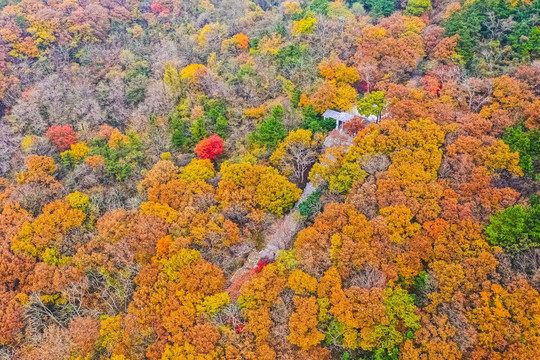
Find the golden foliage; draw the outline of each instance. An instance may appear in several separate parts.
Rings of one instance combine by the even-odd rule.
[[[391,241],[399,244],[404,242],[415,234],[421,227],[419,224],[411,223],[413,216],[410,209],[405,206],[399,206],[395,207],[391,206],[392,207],[387,207],[380,210],[381,215],[386,219]]]
[[[89,197],[88,195],[78,191],[69,194],[66,198],[66,199],[72,208],[78,209],[84,212],[87,208],[89,204]]]
[[[190,64],[181,70],[180,75],[181,73],[181,78],[190,81],[194,81],[199,74],[201,74],[206,71],[206,67],[204,65],[200,64]]]
[[[316,293],[318,284],[317,279],[304,272],[298,269],[292,272],[288,279],[287,286],[293,290],[296,294],[301,295],[305,295],[309,293]]]
[[[266,108],[263,103],[261,106],[257,107],[253,107],[249,109],[244,109],[242,114],[246,117],[252,118],[258,121],[262,119],[266,113]]]
[[[46,249],[51,247],[60,246],[66,234],[72,229],[81,226],[86,216],[80,209],[72,208],[66,201],[56,201],[44,206],[41,214],[33,222],[25,222],[22,226],[18,234],[12,241],[12,251],[20,253],[25,253],[34,257],[43,257]]]
[[[280,216],[287,210],[291,208],[301,195],[301,190],[291,183],[275,169],[271,167],[260,165],[253,165],[247,162],[229,165],[225,164],[221,168],[222,179],[218,187],[216,194],[222,206],[225,207],[235,203],[239,203],[252,210],[258,207],[263,210],[273,212]]]
[[[72,144],[70,150],[61,153],[62,158],[65,158],[67,154],[68,154],[73,157],[76,161],[78,161],[82,159],[88,154],[90,150],[86,144],[84,143],[75,143],[77,144]]]
[[[188,182],[205,181],[215,176],[215,172],[214,167],[210,159],[193,159],[188,165],[181,169],[181,173],[178,178],[188,181]]]
[[[292,34],[296,36],[299,36],[305,34],[310,34],[314,32],[314,28],[317,22],[315,18],[309,17],[296,21],[295,21],[293,25]]]
[[[307,298],[295,296],[293,299],[296,311],[292,313],[289,322],[290,335],[287,337],[291,343],[300,347],[304,350],[307,350],[316,346],[325,338],[325,335],[317,329],[318,321],[317,317],[318,311],[318,307],[316,299],[313,295]]]
[[[141,204],[141,212],[145,214],[153,214],[164,220],[168,223],[174,222],[178,217],[178,213],[172,208],[166,204],[157,203],[149,201],[150,202],[145,202]]]
[[[121,133],[118,129],[114,129],[111,134],[109,139],[108,142],[109,147],[113,148],[113,149],[125,146],[129,143],[129,138],[128,136]]]

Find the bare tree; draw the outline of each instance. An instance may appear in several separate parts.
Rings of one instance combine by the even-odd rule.
[[[294,237],[300,229],[301,225],[295,215],[295,213],[291,213],[282,219],[274,223],[274,224],[268,233],[271,234],[267,239],[265,248],[260,253],[260,258],[274,259],[279,251],[289,248],[290,244]]]
[[[52,306],[45,303],[39,293],[31,293],[28,298],[28,300],[24,308],[24,318],[28,329],[32,336],[33,337],[38,337],[43,331],[46,325],[46,320],[48,319],[62,328],[66,329],[66,323],[60,314],[53,310]]]
[[[512,16],[507,18],[499,19],[498,20],[494,12],[487,12],[487,21],[485,21],[483,25],[487,28],[490,33],[492,39],[496,39],[506,32],[512,30],[516,24],[516,21],[514,21]]]
[[[242,311],[240,307],[237,302],[231,302],[231,303],[215,314],[212,317],[213,322],[218,326],[224,325],[226,326],[230,326],[234,329],[238,327],[243,325],[244,321],[242,314]]]
[[[366,92],[370,93],[377,80],[377,76],[378,70],[377,66],[375,62],[368,62],[357,65],[357,69],[359,74],[361,78],[366,84]]]
[[[493,93],[493,89],[491,81],[486,79],[482,79],[474,77],[465,78],[461,83],[461,86],[463,90],[463,99],[471,111],[478,113],[482,107],[491,100],[491,97]]]
[[[83,307],[83,301],[90,283],[86,281],[79,284],[72,283],[61,292],[63,301],[61,303],[49,302],[44,301],[40,293],[35,292],[30,294],[27,302],[24,308],[24,318],[28,327],[29,331],[37,337],[43,332],[48,323],[52,322],[63,329],[67,329],[69,322],[73,317],[86,315],[95,316],[100,315],[97,311]]]
[[[99,272],[93,271],[89,273],[89,282],[95,287],[102,290],[101,291],[100,297],[104,304],[104,311],[108,314],[118,314],[122,312],[126,312],[129,304],[131,301],[135,287],[134,278],[139,269],[137,264],[124,269],[124,271],[118,272],[118,275],[112,278]]]
[[[19,137],[14,135],[12,131],[9,126],[1,122],[0,123],[0,176],[5,175],[11,168],[11,160],[13,156],[16,152],[20,141]]]
[[[322,139],[317,137],[317,133],[314,140],[307,138],[298,138],[293,135],[297,135],[299,130],[286,137],[271,157],[272,163],[285,174],[289,175],[291,180],[301,187],[304,187],[307,180],[308,173],[312,166],[317,161],[322,144]]]

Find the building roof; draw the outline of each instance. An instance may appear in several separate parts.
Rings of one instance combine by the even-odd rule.
[[[355,117],[351,114],[347,112],[340,112],[332,110],[326,110],[323,114],[324,119],[325,118],[331,118],[342,122],[346,122]]]
[[[369,122],[377,122],[378,119],[376,115],[370,115],[366,117],[366,116],[361,115],[363,119]]]

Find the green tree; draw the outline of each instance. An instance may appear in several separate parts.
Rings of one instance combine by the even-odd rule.
[[[216,134],[217,134],[223,139],[225,139],[227,135],[228,122],[226,117],[221,115],[216,120],[215,126],[214,126]]]
[[[186,128],[184,119],[182,119],[178,111],[173,111],[169,116],[169,122],[172,132],[172,144],[177,148],[181,148],[187,144],[188,140],[185,134]]]
[[[540,130],[525,131],[524,127],[521,123],[520,125],[513,127],[507,129],[503,137],[503,141],[508,144],[512,152],[518,151],[520,160],[519,164],[525,174],[533,176],[537,173],[540,168]]]
[[[303,118],[302,127],[313,132],[311,133],[322,132],[327,132],[333,130],[335,127],[335,120],[329,118],[325,119],[314,109],[311,104],[303,109]]]
[[[296,44],[291,44],[279,50],[277,54],[276,59],[279,69],[283,69],[288,68],[293,69],[299,66],[301,55],[302,57],[302,52],[299,46],[295,45]]]
[[[110,147],[106,141],[102,139],[95,139],[90,149],[90,155],[100,155],[104,157],[106,170],[108,174],[114,176],[117,180],[124,181],[132,172],[134,167],[140,165],[144,158],[144,154],[142,150],[142,145],[137,134],[129,131],[126,135],[128,136],[128,142],[115,147]]]
[[[227,112],[227,109],[225,101],[221,99],[217,100],[215,99],[211,99],[204,102],[204,109],[206,113],[208,119],[211,123],[215,123],[220,116],[225,116]]]
[[[411,16],[420,16],[426,11],[432,10],[431,0],[408,0],[407,5],[405,10],[405,14]]]
[[[172,140],[173,146],[175,146],[177,148],[181,148],[187,144],[187,139],[185,136],[184,131],[178,129],[174,129],[173,131]]]
[[[485,232],[492,245],[500,246],[510,251],[517,251],[525,249],[530,246],[530,240],[527,231],[527,224],[530,223],[528,211],[519,205],[510,207],[490,217],[490,224],[485,228]],[[536,217],[537,212],[535,212]]]
[[[226,116],[227,114],[227,108],[225,100],[221,99],[210,99],[206,98],[203,102],[203,106],[205,111],[207,122],[209,124],[213,127],[214,132],[220,136],[223,140],[227,135],[228,121]]]
[[[321,210],[322,206],[320,201],[321,195],[321,190],[317,190],[310,194],[299,206],[299,210],[300,214],[308,219],[312,219]]]
[[[480,42],[481,36],[482,24],[487,21],[487,9],[483,9],[481,2],[476,2],[461,10],[453,12],[449,18],[441,24],[446,28],[445,36],[452,36],[456,34],[460,35],[456,52],[469,64],[473,59],[476,45]]]
[[[519,151],[520,162],[519,165],[526,174],[532,174],[532,161],[530,153],[530,139],[526,135],[523,130],[523,126],[519,126],[515,128],[509,128],[505,133],[503,139],[504,142],[509,145],[511,152]]]
[[[360,114],[366,116],[374,115],[377,116],[377,120],[380,121],[383,112],[386,106],[385,95],[385,91],[372,91],[372,92],[364,96],[358,103],[357,107]]]
[[[540,206],[536,205],[531,207],[528,211],[528,216],[526,220],[526,228],[528,232],[528,236],[531,241],[535,244],[540,244]]]
[[[126,72],[125,81],[126,79],[126,97],[128,102],[134,105],[139,103],[144,97],[146,93],[146,89],[148,85],[148,80],[149,70],[145,61],[138,61],[133,64]]]
[[[398,359],[398,346],[405,340],[406,332],[413,332],[420,329],[420,316],[415,314],[415,309],[414,298],[405,290],[399,287],[386,289],[386,297],[384,304],[386,311],[386,315],[388,322],[384,324],[379,324],[375,326],[373,337],[380,340],[378,347],[375,351],[375,359]]]
[[[139,103],[144,97],[146,92],[146,88],[148,84],[148,78],[144,75],[140,74],[132,78],[127,82],[126,89],[126,99],[130,104],[135,105]]]
[[[535,17],[540,11],[540,1],[535,0],[526,5],[524,0],[518,4],[510,2],[479,0],[471,3],[452,13],[450,17],[440,24],[446,28],[445,36],[452,36],[456,34],[460,36],[457,48],[458,54],[472,67],[482,60],[482,56],[475,57],[475,53],[484,47],[478,45],[482,43],[496,43],[503,49],[510,46],[514,52],[514,56],[522,61],[527,62],[537,57],[540,52],[540,29],[533,25]],[[491,27],[495,24],[512,24],[511,28],[505,31]],[[421,0],[413,0],[416,2]]]
[[[273,108],[270,115],[266,120],[262,122],[258,129],[251,136],[251,140],[256,143],[262,146],[274,148],[278,142],[284,139],[287,135],[287,131],[284,129],[282,121],[284,114],[284,110],[282,106],[278,105]]]
[[[316,12],[321,14],[326,15],[328,14],[328,6],[329,8],[328,0],[313,0],[311,4],[310,5],[310,9]]]
[[[291,97],[291,102],[293,107],[296,108],[297,108],[300,101],[301,96],[302,92],[298,89],[295,89]]]
[[[392,0],[364,0],[362,5],[365,5],[369,11],[370,15],[377,17],[382,17],[391,15],[395,10],[395,2]]]
[[[200,118],[195,119],[192,124],[190,130],[192,135],[193,141],[193,142],[197,143],[202,140],[207,136],[207,133],[205,127],[204,118],[202,117],[198,117]]]

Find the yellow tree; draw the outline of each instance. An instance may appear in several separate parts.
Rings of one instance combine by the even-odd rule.
[[[316,346],[325,338],[325,335],[317,329],[319,308],[317,304],[317,300],[315,296],[305,297],[294,296],[293,300],[296,311],[293,312],[289,320],[289,324],[290,334],[288,338],[291,343],[300,347],[304,350],[307,350]]]
[[[232,204],[239,204],[251,210],[257,209],[273,212],[281,217],[285,211],[289,210],[300,197],[302,191],[290,182],[275,169],[271,167],[260,165],[253,165],[247,162],[239,164],[234,164],[230,165],[224,164],[221,169],[222,179],[219,184],[216,194],[222,206],[226,207]]]
[[[51,264],[58,264],[58,262],[66,260],[65,258],[60,258],[61,254],[65,252],[71,248],[70,244],[65,243],[67,232],[81,225],[87,216],[80,209],[71,207],[67,201],[62,201],[58,200],[44,206],[42,213],[33,222],[25,222],[22,226],[18,234],[12,241],[12,250],[17,253],[24,253],[34,257],[42,259]]]
[[[358,95],[356,91],[351,85],[360,79],[357,69],[353,67],[349,67],[334,54],[329,58],[324,60],[319,66],[319,72],[325,78],[325,82],[310,96],[307,102],[300,102],[304,105],[312,104],[316,111],[321,113],[330,108],[346,110],[350,110],[356,101]]]

